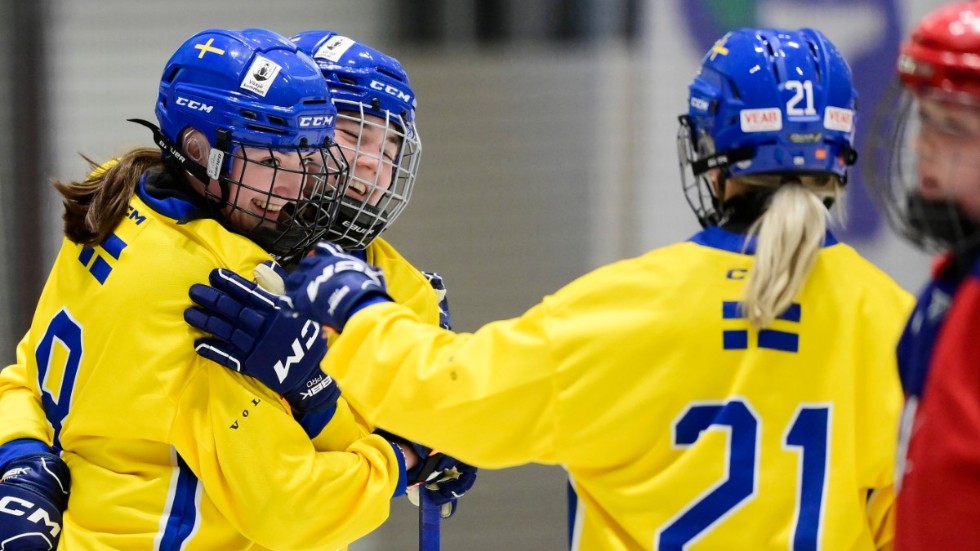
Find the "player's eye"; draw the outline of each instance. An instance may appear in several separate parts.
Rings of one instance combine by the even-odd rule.
[[[301,160],[305,171],[313,173],[323,172],[323,166],[321,162],[317,158],[313,157],[305,157]]]

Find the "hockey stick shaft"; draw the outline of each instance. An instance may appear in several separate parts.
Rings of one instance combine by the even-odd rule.
[[[441,507],[432,502],[428,496],[425,487],[419,488],[419,551],[440,551],[441,547],[441,536],[440,532],[441,512]]]

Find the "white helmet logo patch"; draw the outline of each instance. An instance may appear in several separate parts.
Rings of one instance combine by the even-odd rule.
[[[264,57],[257,55],[240,86],[244,89],[265,97],[276,77],[281,69],[280,65]]]

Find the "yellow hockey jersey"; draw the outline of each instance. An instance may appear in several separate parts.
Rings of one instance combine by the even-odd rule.
[[[579,550],[786,549],[862,550],[889,547],[892,535],[892,476],[901,393],[896,372],[895,345],[913,299],[884,274],[830,235],[796,301],[768,329],[754,331],[738,307],[754,257],[741,253],[743,237],[712,227],[690,240],[595,270],[546,298],[519,318],[487,324],[472,334],[456,334],[421,324],[414,313],[396,304],[374,305],[355,314],[329,349],[323,369],[338,379],[350,403],[378,425],[482,467],[505,467],[531,462],[565,466],[580,500],[572,546]]]
[[[125,219],[101,246],[91,247],[64,241],[38,304],[30,330],[17,348],[17,361],[0,372],[0,444],[19,438],[33,438],[56,446],[71,469],[73,486],[59,548],[73,549],[336,549],[371,531],[385,519],[399,475],[399,461],[393,447],[359,419],[341,398],[334,420],[312,441],[291,415],[286,404],[258,382],[198,357],[192,347],[197,334],[182,320],[191,284],[205,282],[212,268],[226,267],[246,275],[270,256],[246,238],[229,232],[212,219],[191,219],[192,205],[175,197],[160,198],[148,193],[142,182]],[[383,267],[395,297],[431,324],[438,324],[438,299],[423,275],[380,239],[367,252],[368,260]]]

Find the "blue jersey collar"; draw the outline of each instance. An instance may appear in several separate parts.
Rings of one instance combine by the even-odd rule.
[[[162,215],[176,220],[182,224],[192,220],[211,217],[205,204],[189,191],[182,190],[179,186],[173,185],[172,178],[168,173],[150,169],[143,173],[136,188],[136,195],[153,210]]]
[[[756,236],[732,232],[716,226],[710,226],[691,237],[689,241],[701,245],[738,254],[754,255],[756,251]],[[823,247],[831,246],[839,243],[831,232],[827,229]]]

